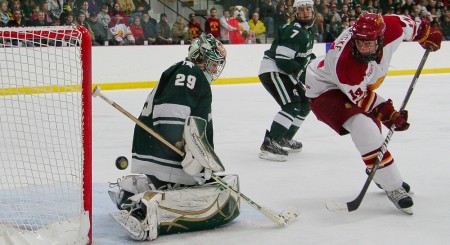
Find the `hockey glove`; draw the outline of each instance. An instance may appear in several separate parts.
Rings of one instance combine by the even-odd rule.
[[[186,151],[185,156],[181,163],[182,166],[184,171],[189,175],[193,176],[197,175],[203,170],[203,166],[194,158],[191,152],[192,151]]]
[[[417,35],[414,40],[418,41],[421,46],[425,49],[431,49],[431,51],[436,51],[440,49],[441,44],[443,37],[442,33],[438,30],[430,26],[430,22],[428,20],[422,19],[419,28],[417,32]]]
[[[395,125],[395,131],[403,131],[408,129],[410,125],[407,121],[408,117],[408,112],[405,110],[398,112],[394,109],[393,105],[392,100],[389,99],[388,101],[382,103],[376,107],[374,108],[373,113],[374,116],[383,123],[386,127],[391,128],[392,125]]]
[[[189,175],[197,177],[202,177],[206,180],[208,180],[211,178],[212,174],[213,173],[211,169],[203,167],[199,161],[192,155],[191,151],[187,150],[185,154],[185,156],[181,163],[184,171]]]

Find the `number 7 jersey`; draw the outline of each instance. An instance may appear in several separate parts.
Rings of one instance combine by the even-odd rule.
[[[335,40],[326,56],[318,58],[312,62],[307,68],[306,81],[306,96],[310,98],[315,98],[327,91],[335,89],[341,90],[353,103],[358,104],[370,96],[373,101],[369,103],[363,102],[369,107],[363,109],[370,112],[372,108],[385,101],[382,97],[373,95],[372,91],[379,87],[387,74],[390,63],[394,52],[403,41],[410,41],[414,39],[417,31],[417,24],[411,19],[405,16],[391,15],[382,16],[386,25],[386,30],[384,34],[384,38],[383,47],[378,60],[368,62],[360,62],[352,53],[352,45],[350,29],[344,30],[342,34]]]

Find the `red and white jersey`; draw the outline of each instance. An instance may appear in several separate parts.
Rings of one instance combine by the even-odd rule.
[[[350,29],[344,30],[331,46],[329,51],[325,57],[319,57],[309,64],[306,75],[306,96],[310,98],[316,98],[326,91],[338,89],[345,93],[352,102],[356,104],[369,95],[372,101],[367,104],[370,108],[363,108],[367,111],[371,111],[372,108],[386,100],[371,92],[380,86],[387,74],[389,66],[394,52],[403,41],[409,41],[413,40],[417,32],[418,24],[409,17],[396,15],[384,15],[383,18],[386,25],[386,30],[384,36],[383,48],[381,52],[379,60],[366,63],[358,60],[352,53],[352,46]]]

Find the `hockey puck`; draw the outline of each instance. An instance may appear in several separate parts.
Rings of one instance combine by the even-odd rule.
[[[116,159],[116,167],[120,170],[125,170],[128,166],[128,160],[125,156],[121,156]]]

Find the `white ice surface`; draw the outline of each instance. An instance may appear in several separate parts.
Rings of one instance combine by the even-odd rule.
[[[395,132],[388,148],[396,160],[405,181],[410,184],[415,194],[414,215],[410,216],[398,211],[381,190],[372,184],[359,209],[351,213],[332,213],[325,208],[326,200],[351,201],[357,196],[366,178],[364,165],[349,136],[340,137],[311,113],[296,136],[304,145],[303,152],[289,155],[288,161],[284,163],[264,161],[257,157],[264,133],[278,110],[276,103],[260,84],[213,86],[213,109],[215,150],[225,165],[227,173],[235,173],[240,175],[241,191],[260,205],[276,214],[290,206],[298,207],[302,212],[298,220],[286,228],[279,227],[242,200],[241,215],[227,226],[205,231],[163,236],[152,242],[134,242],[128,238],[126,231],[113,221],[109,214],[116,210],[107,195],[108,182],[113,182],[118,178],[129,173],[129,169],[122,171],[115,168],[114,162],[118,156],[123,155],[131,159],[131,146],[134,123],[100,98],[93,99],[93,179],[94,185],[93,202],[93,242],[98,245],[145,244],[318,244],[396,244],[415,245],[450,244],[450,163],[448,159],[450,147],[450,75],[421,75],[408,104],[411,127],[407,132]],[[119,91],[103,91],[104,94],[137,117],[150,90],[123,90]],[[385,98],[393,99],[396,109],[400,107],[413,76],[387,77],[377,93]]]

